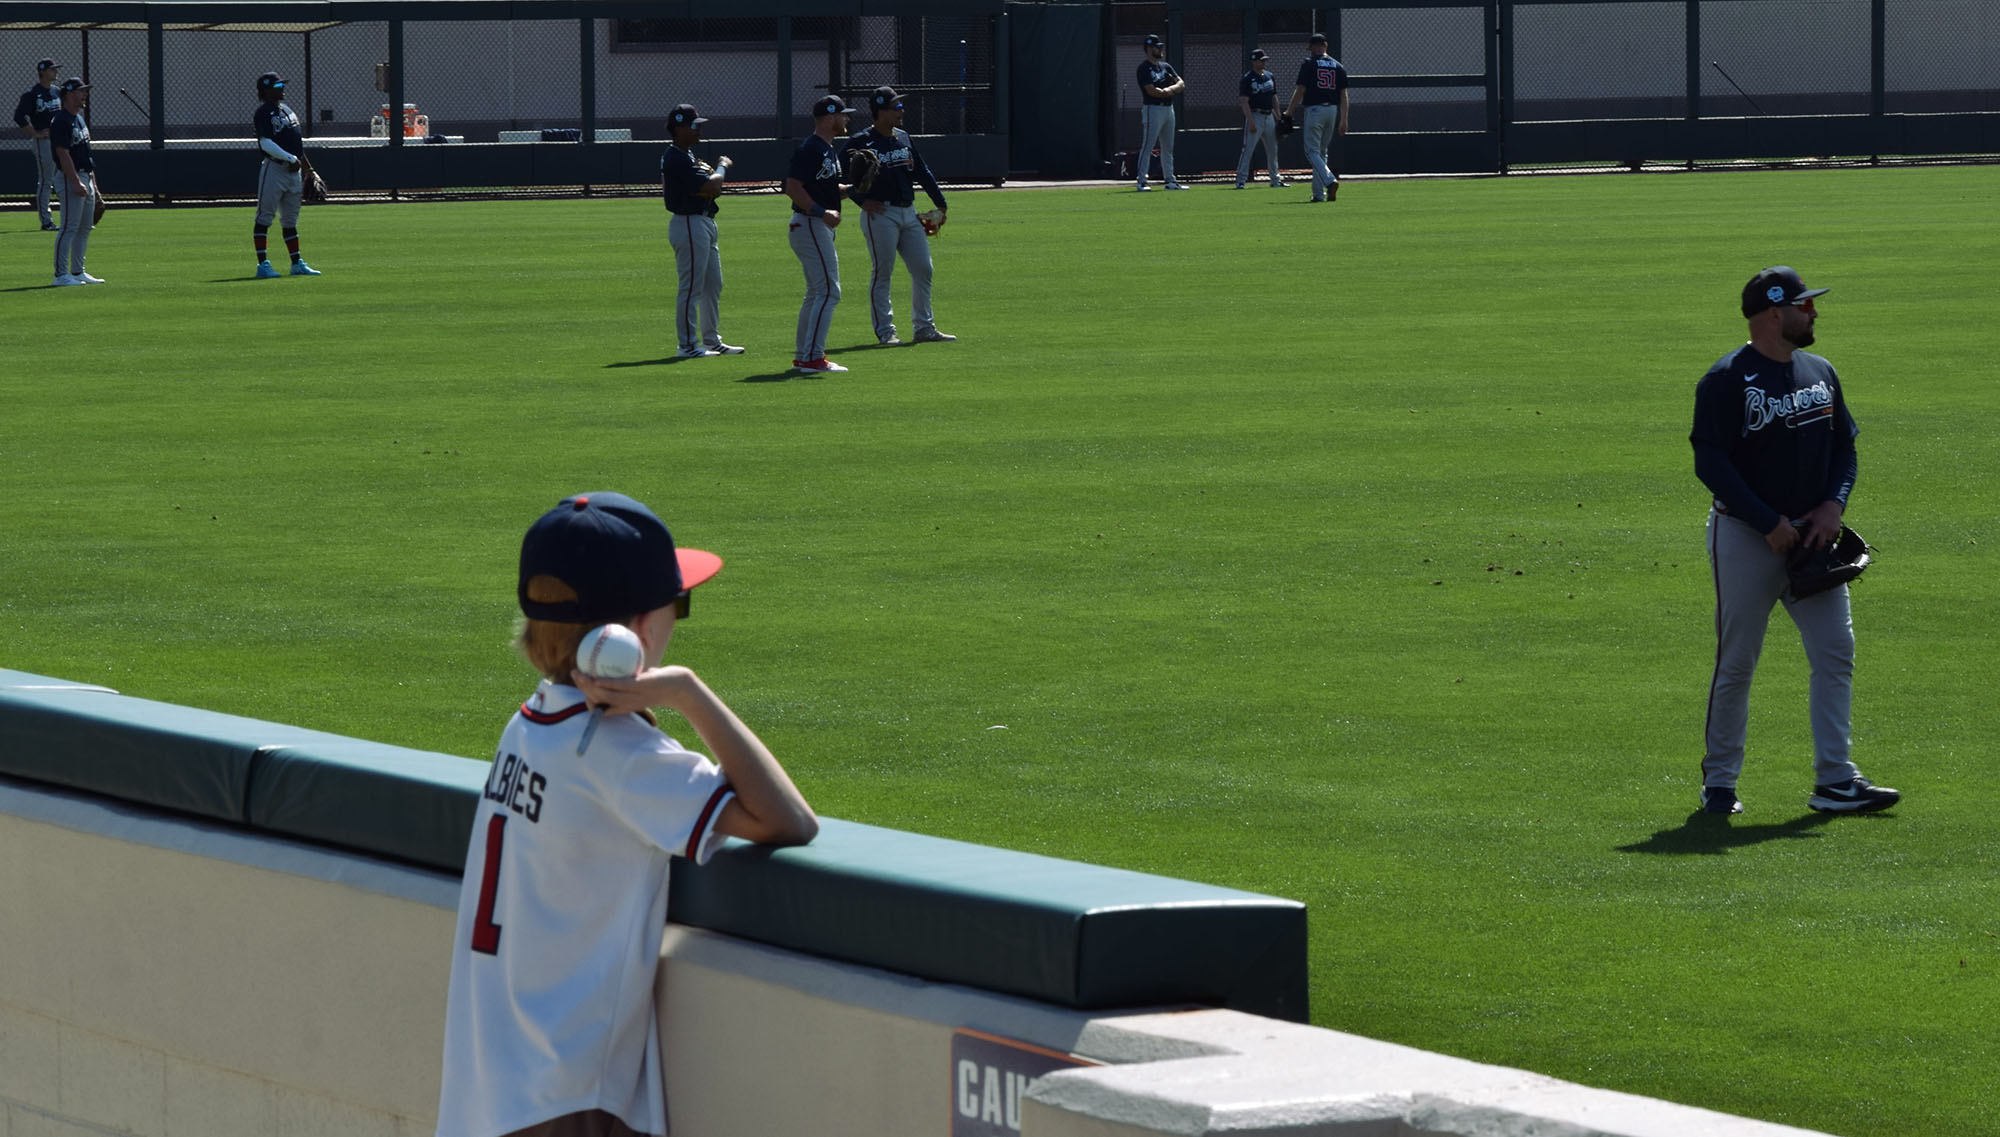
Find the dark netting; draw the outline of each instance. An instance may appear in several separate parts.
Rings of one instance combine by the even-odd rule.
[[[1700,9],[1702,74],[1699,114],[1706,117],[1866,114],[1870,111],[1871,66],[1870,61],[1871,20],[1870,0],[1704,0]]]
[[[1686,3],[1682,0],[1664,2],[1575,5],[1516,5],[1513,26],[1513,121],[1534,122],[1595,119],[1684,117],[1686,108]]]
[[[994,88],[996,27],[992,16],[935,15],[929,16],[868,16],[848,21],[852,35],[844,39],[838,93],[859,107],[877,86],[893,86],[905,99],[904,129],[914,134],[990,133],[998,127]],[[865,110],[854,117],[856,130],[869,123]]]
[[[1330,45],[1351,76],[1484,76],[1486,69],[1486,14],[1483,8],[1428,8],[1407,10],[1361,9],[1345,11],[1337,29],[1329,29]],[[1358,85],[1349,97],[1356,130],[1368,132],[1436,131],[1480,131],[1487,128],[1486,87],[1466,82],[1452,85],[1379,87]]]
[[[1990,0],[1886,0],[1885,111],[1889,113],[2000,112],[2000,5]]]
[[[276,71],[288,82],[284,101],[300,118],[302,131],[314,116],[310,108],[311,85],[305,67],[305,35],[300,31],[254,29],[226,32],[168,28],[163,34],[165,97],[161,106],[166,138],[178,146],[253,149],[252,115],[259,104],[255,83],[259,74]],[[144,53],[138,57],[130,86],[134,95],[142,95],[148,83]],[[146,137],[143,125],[135,137]]]
[[[420,130],[473,142],[540,140],[543,130],[580,131],[582,123],[579,28],[577,21],[495,21],[406,22],[403,26],[403,114],[406,138],[412,133],[407,122],[414,117]],[[386,93],[378,96],[377,114],[388,101]]]
[[[112,149],[118,141],[136,141],[142,144],[151,136],[151,121],[142,107],[149,103],[147,92],[150,78],[147,38],[145,30],[95,29],[78,33],[78,53],[62,70],[62,76],[81,75],[90,82],[88,124],[95,148]],[[32,83],[33,75],[29,73],[23,89]]]

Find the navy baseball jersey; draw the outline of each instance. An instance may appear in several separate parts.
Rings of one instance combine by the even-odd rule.
[[[1857,474],[1855,439],[1859,431],[1848,411],[1835,370],[1826,359],[1800,350],[1788,364],[1773,361],[1747,344],[1721,358],[1698,383],[1692,433],[1696,472],[1724,511],[1766,534],[1779,525],[1780,515],[1797,519],[1828,499],[1845,505]]]
[[[1301,64],[1296,82],[1303,90],[1303,106],[1338,105],[1340,93],[1348,87],[1348,76],[1343,66],[1331,56],[1314,56],[1307,59]]]
[[[719,210],[715,200],[697,194],[714,173],[713,168],[679,147],[670,144],[663,153],[661,165],[663,192],[667,210],[678,215],[715,216]]]
[[[815,134],[806,138],[795,151],[788,168],[788,176],[801,182],[810,198],[823,209],[837,210],[840,203],[839,181],[842,169],[838,156],[827,142]]]
[[[52,88],[38,85],[24,92],[19,101],[14,116],[14,122],[18,126],[38,131],[48,130],[54,116],[60,109],[60,97]]]
[[[1243,75],[1239,88],[1240,95],[1248,98],[1251,110],[1269,112],[1275,109],[1276,78],[1268,69],[1260,75],[1254,69]]]
[[[50,122],[50,142],[53,149],[69,151],[73,165],[78,172],[89,172],[95,170],[90,153],[90,137],[87,125],[81,117],[66,111],[58,110]]]
[[[256,136],[261,139],[271,139],[276,145],[290,154],[297,155],[302,151],[304,145],[297,116],[286,104],[281,101],[276,103],[262,102],[252,116]]]
[[[1171,98],[1158,98],[1145,94],[1143,88],[1148,85],[1162,89],[1178,81],[1179,77],[1174,68],[1164,60],[1156,62],[1149,59],[1141,62],[1136,73],[1145,105],[1167,106],[1172,104]]]
[[[945,200],[937,181],[906,132],[898,128],[886,136],[871,128],[854,134],[848,142],[848,154],[863,148],[875,150],[879,160],[879,172],[868,193],[851,193],[856,201],[875,200],[898,206],[913,205],[916,185],[921,184],[935,208],[946,209]]]

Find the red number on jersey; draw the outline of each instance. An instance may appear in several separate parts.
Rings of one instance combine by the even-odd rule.
[[[1317,71],[1317,86],[1321,89],[1332,89],[1336,87],[1336,71],[1329,68],[1322,68]]]
[[[506,818],[505,814],[497,814],[489,820],[486,841],[486,854],[479,901],[475,915],[471,946],[473,951],[496,956],[502,928],[493,921]]]

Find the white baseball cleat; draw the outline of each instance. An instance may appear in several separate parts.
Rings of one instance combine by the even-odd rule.
[[[794,361],[793,368],[796,373],[803,374],[819,374],[846,373],[849,369],[824,357],[816,360],[808,361]]]
[[[731,355],[744,353],[745,349],[739,346],[718,342],[705,345],[706,352],[715,355]]]
[[[75,279],[77,283],[89,285],[100,284],[105,283],[104,279],[92,275],[86,271],[75,274]]]
[[[915,341],[920,343],[935,342],[954,342],[958,337],[951,334],[944,333],[934,327],[917,331],[915,335]]]
[[[676,358],[685,359],[705,358],[710,352],[700,347],[694,348],[683,348],[678,350]]]

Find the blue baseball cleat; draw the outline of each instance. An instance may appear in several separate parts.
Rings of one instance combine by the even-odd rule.
[[[302,260],[292,262],[290,269],[290,275],[297,276],[310,276],[323,275],[320,271],[313,268]]]
[[[254,277],[261,279],[277,278],[282,274],[268,261],[259,261]]]

